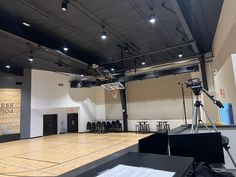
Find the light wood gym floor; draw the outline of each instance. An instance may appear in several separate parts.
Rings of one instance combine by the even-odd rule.
[[[136,144],[138,140],[148,135],[147,134],[123,133],[95,134],[90,134],[86,133],[82,134],[78,134],[67,134],[55,135],[37,138],[4,143],[0,143],[0,176],[56,176],[62,174],[89,163],[93,161],[106,156],[130,146]]]

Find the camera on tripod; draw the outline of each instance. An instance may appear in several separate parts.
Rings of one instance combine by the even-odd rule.
[[[191,87],[192,91],[193,91],[194,95],[200,95],[202,90],[202,86],[201,82],[199,78],[192,78],[194,79],[189,79],[186,84],[186,87]]]

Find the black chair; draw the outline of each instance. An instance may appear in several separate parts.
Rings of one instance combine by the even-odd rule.
[[[112,130],[112,126],[110,121],[107,121],[106,126],[107,132],[111,132]]]
[[[93,132],[94,133],[96,129],[96,125],[95,122],[92,122],[91,127],[91,132]]]
[[[91,128],[92,128],[91,122],[87,122],[86,127],[86,132],[91,132]]]
[[[101,133],[102,131],[102,123],[99,121],[97,121],[96,126],[95,133]]]
[[[105,121],[103,121],[101,125],[101,133],[106,133],[107,131],[107,126]]]
[[[117,128],[116,127],[116,122],[114,121],[112,121],[111,126],[111,130],[112,132],[116,132]]]
[[[116,120],[116,130],[119,132],[123,131],[122,130],[122,125],[119,120]]]

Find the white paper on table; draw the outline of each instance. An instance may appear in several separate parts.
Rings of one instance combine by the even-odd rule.
[[[167,171],[152,169],[150,168],[138,167],[123,165],[118,165],[111,169],[110,169],[99,175],[96,177],[173,177],[175,173],[176,172],[171,172]]]

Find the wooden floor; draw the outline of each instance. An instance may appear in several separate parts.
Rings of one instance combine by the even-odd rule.
[[[111,154],[118,151],[130,146],[136,144],[140,138],[147,136],[147,135],[131,133],[120,133],[98,134],[91,134],[86,133],[82,134],[70,134],[56,135],[39,138],[24,140],[17,141],[5,143],[0,143],[0,177],[7,176],[56,176],[84,165],[88,163]]]

